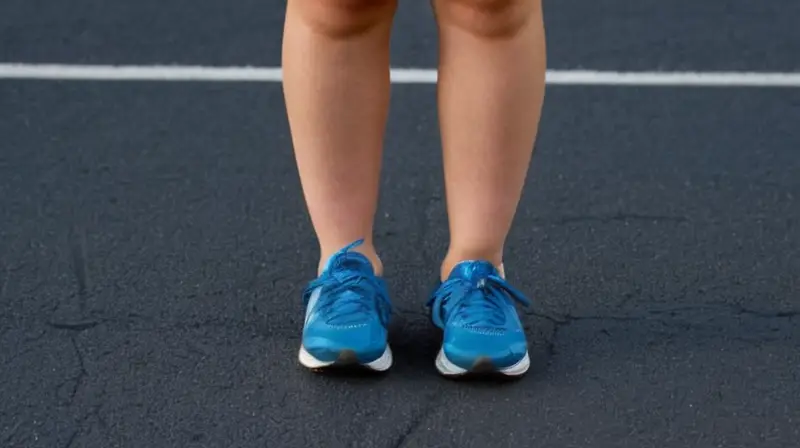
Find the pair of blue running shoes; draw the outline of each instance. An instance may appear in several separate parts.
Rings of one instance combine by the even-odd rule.
[[[528,370],[530,363],[524,330],[514,304],[530,305],[528,300],[518,291],[511,287],[492,264],[484,261],[463,261],[454,268],[447,279],[439,284],[427,303],[433,323],[443,331],[443,341],[435,362],[436,369],[443,375],[454,377],[475,373],[496,373],[512,377],[520,376]],[[375,273],[370,261],[360,253],[351,250],[363,242],[356,241],[336,253],[329,259],[320,276],[309,284],[304,293],[306,312],[299,361],[305,367],[316,370],[332,366],[358,365],[380,372],[388,370],[394,361],[387,339],[392,309],[385,281]]]

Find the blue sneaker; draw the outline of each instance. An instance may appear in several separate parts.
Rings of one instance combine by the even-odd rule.
[[[456,265],[446,281],[442,282],[428,302],[433,323],[444,331],[443,343],[436,360],[437,371],[446,376],[458,376],[470,373],[494,372],[509,376],[520,376],[528,370],[530,363],[524,330],[515,307],[515,301],[527,306],[529,302],[521,293],[510,286],[491,263],[483,261],[465,261]]]
[[[387,371],[392,364],[393,358],[387,342],[387,327],[392,312],[385,281],[376,275],[370,262],[364,255],[350,251],[364,241],[359,240],[343,248],[329,259],[321,275],[309,284],[303,295],[306,306],[306,313],[301,346],[299,353],[299,363],[314,370],[334,365],[362,365],[376,371]]]

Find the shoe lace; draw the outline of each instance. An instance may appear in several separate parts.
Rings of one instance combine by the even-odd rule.
[[[359,324],[377,308],[382,322],[385,324],[391,311],[391,305],[384,281],[377,276],[369,274],[358,268],[358,264],[363,262],[360,254],[356,259],[350,251],[364,242],[359,239],[333,255],[331,264],[319,277],[311,281],[305,289],[303,295],[304,303],[306,307],[315,290],[322,288],[319,296],[317,308],[328,324],[335,325]]]
[[[427,303],[432,310],[432,318],[435,325],[443,328],[446,320],[453,317],[461,319],[465,325],[473,327],[491,327],[496,328],[502,326],[505,321],[504,307],[508,304],[510,299],[525,306],[530,306],[530,302],[523,293],[511,286],[505,279],[494,273],[479,279],[478,281],[458,278],[445,281],[434,293]]]

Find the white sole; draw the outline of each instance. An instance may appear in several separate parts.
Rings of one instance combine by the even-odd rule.
[[[327,367],[354,365],[360,365],[377,372],[383,372],[388,370],[393,364],[393,356],[390,347],[387,345],[385,350],[381,356],[372,362],[366,363],[362,363],[358,362],[354,355],[350,356],[341,356],[337,361],[321,361],[312,356],[302,345],[299,351],[298,358],[300,364],[307,368],[314,370],[323,369]],[[352,353],[352,351],[343,350],[342,353],[348,352]]]
[[[440,374],[450,377],[455,377],[473,373],[473,371],[460,367],[451,362],[446,356],[443,349],[440,349],[435,362],[436,367]],[[509,377],[518,377],[526,373],[530,366],[530,360],[527,350],[524,357],[519,361],[513,365],[502,369],[495,369],[492,371]]]

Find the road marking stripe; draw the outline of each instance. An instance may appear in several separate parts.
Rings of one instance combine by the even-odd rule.
[[[282,71],[281,67],[263,67],[241,66],[230,67],[163,65],[95,65],[0,63],[0,78],[9,79],[112,81],[194,81],[217,82],[282,82]],[[628,72],[582,70],[548,70],[546,83],[556,85],[664,86],[731,87],[800,87],[800,73],[784,72]],[[437,74],[436,69],[404,68],[392,68],[391,73],[392,82],[398,84],[432,84],[436,82]]]

